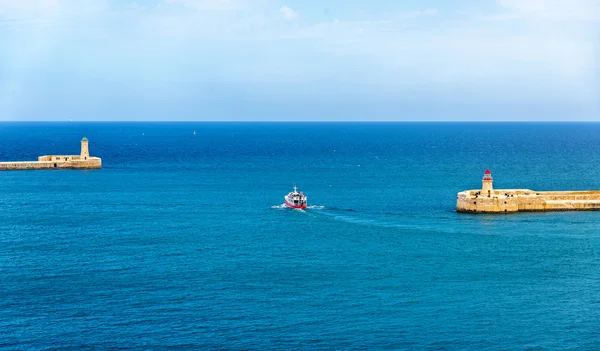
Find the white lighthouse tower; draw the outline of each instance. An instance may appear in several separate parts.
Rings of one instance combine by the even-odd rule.
[[[484,196],[491,197],[493,190],[493,184],[492,186],[493,181],[491,173],[489,169],[486,169],[482,181],[482,189],[481,193],[483,197]]]

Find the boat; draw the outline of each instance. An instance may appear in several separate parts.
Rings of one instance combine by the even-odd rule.
[[[307,199],[306,195],[302,192],[298,192],[298,190],[296,186],[294,186],[294,190],[286,195],[287,196],[284,196],[285,201],[285,205],[288,207],[296,209],[306,209],[307,205]]]

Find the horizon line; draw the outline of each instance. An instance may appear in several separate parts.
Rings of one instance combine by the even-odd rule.
[[[484,121],[478,120],[427,120],[423,121],[415,120],[374,120],[370,121],[366,120],[292,120],[285,121],[267,120],[175,120],[74,120],[70,121],[60,120],[27,120],[23,121],[15,120],[0,120],[0,123],[600,123],[600,120],[488,120]]]

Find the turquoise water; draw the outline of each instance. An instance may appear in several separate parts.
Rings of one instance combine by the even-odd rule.
[[[90,139],[90,154],[104,158],[102,171],[0,171],[0,350],[85,349],[449,349],[544,349],[600,349],[600,212],[510,214],[501,216],[459,214],[454,211],[457,191],[480,187],[483,170],[491,168],[497,188],[528,188],[538,190],[600,189],[600,124],[371,123],[1,123],[0,128],[0,161],[36,159],[39,154],[79,152],[79,141],[84,134]],[[308,195],[309,209],[302,211],[281,208],[283,197],[296,184]]]

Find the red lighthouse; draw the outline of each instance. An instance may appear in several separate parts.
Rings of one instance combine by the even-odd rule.
[[[485,173],[484,171],[484,175],[483,180],[492,180],[492,178],[491,173],[489,169],[486,169]]]
[[[491,197],[491,195],[493,191],[493,187],[492,185],[493,181],[491,173],[489,169],[486,169],[482,181],[482,195],[485,196]]]

